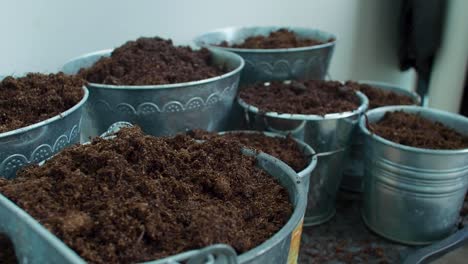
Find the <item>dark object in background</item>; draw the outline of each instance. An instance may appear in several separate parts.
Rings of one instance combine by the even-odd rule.
[[[446,1],[434,0],[403,0],[399,27],[400,33],[399,58],[401,71],[414,67],[418,74],[417,92],[421,97],[423,103],[427,93],[430,76],[435,55],[440,46],[446,5]]]
[[[464,92],[460,109],[460,114],[464,115],[464,116],[468,117],[468,70],[465,76],[465,81]]]

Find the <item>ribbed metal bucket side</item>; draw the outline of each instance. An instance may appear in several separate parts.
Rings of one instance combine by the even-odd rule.
[[[356,192],[362,192],[362,179],[364,172],[364,159],[363,161],[364,153],[364,137],[358,128],[353,136],[353,142],[351,146],[350,152],[346,162],[345,169],[341,186],[343,189]],[[421,101],[420,96],[416,93],[408,90],[396,85],[384,82],[363,80],[362,81],[358,81],[358,83],[363,84],[367,84],[377,89],[380,89],[397,93],[397,94],[406,95],[412,98],[416,105],[420,105]]]
[[[244,64],[243,59],[236,54],[220,50],[211,50],[214,64],[228,68],[229,72],[220,76],[198,81],[174,84],[160,85],[131,86],[127,85],[109,85],[89,83],[90,97],[85,110],[85,121],[83,127],[83,139],[100,135],[112,124],[119,121],[127,121],[140,126],[146,133],[157,136],[170,135],[190,129],[201,128],[209,131],[224,130],[227,125],[227,119],[233,105],[237,92],[240,74]],[[74,73],[80,69],[91,65],[101,57],[110,55],[111,50],[106,50],[84,55],[69,62],[63,66],[63,70],[68,73]]]
[[[427,244],[443,238],[450,234],[454,230],[468,186],[468,149],[460,150],[435,150],[410,147],[391,142],[369,131],[366,126],[366,121],[364,117],[360,119],[360,128],[365,136],[365,163],[363,205],[362,213],[364,220],[369,227],[377,233],[392,240],[407,244]],[[415,106],[391,106],[374,109],[367,112],[368,122],[373,123],[381,119],[386,112],[401,111],[419,114],[424,117],[444,124],[464,134],[468,134],[468,119],[451,113]]]

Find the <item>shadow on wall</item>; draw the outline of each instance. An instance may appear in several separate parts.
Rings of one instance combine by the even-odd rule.
[[[400,78],[401,72],[399,68],[398,55],[398,28],[401,4],[401,0],[387,1],[361,0],[355,5],[356,11],[354,32],[353,55],[352,60],[354,65],[351,71],[351,76],[361,80],[369,80],[388,81]],[[379,71],[371,71],[378,75],[369,75],[369,71],[364,67],[360,67],[360,65],[372,65],[379,68]],[[359,53],[359,50],[365,50],[365,53]]]

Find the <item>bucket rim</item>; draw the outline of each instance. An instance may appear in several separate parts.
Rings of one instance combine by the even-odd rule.
[[[414,114],[423,113],[432,115],[436,115],[459,122],[464,123],[468,126],[468,118],[462,116],[458,114],[451,113],[446,111],[430,108],[418,106],[387,106],[383,107],[377,108],[368,111],[360,118],[359,122],[359,126],[360,130],[364,133],[366,137],[383,144],[394,148],[409,152],[416,153],[438,155],[451,155],[468,154],[468,148],[462,149],[453,150],[443,149],[431,149],[414,147],[401,144],[393,142],[378,135],[369,131],[366,124],[366,118],[369,116],[377,115],[381,114],[382,115],[387,112],[392,112],[401,110],[405,112]],[[437,121],[445,125],[444,120],[439,120]],[[460,133],[457,129],[451,128]]]
[[[251,53],[268,54],[289,53],[307,51],[322,49],[327,48],[331,48],[335,46],[338,40],[336,35],[319,29],[313,28],[304,27],[284,26],[248,26],[238,27],[232,26],[234,27],[229,27],[219,28],[203,33],[194,38],[195,44],[201,47],[209,47],[221,50],[231,51],[240,54],[247,54]],[[306,32],[310,34],[322,34],[328,36],[328,39],[333,39],[333,40],[322,44],[310,46],[291,48],[258,49],[239,48],[225,47],[218,46],[212,43],[207,43],[204,39],[208,37],[209,35],[219,33],[235,32],[249,30],[264,30],[270,32],[274,31],[280,29],[287,29],[293,31],[298,31]],[[246,37],[256,36],[254,35],[250,35]]]
[[[244,59],[240,56],[232,52],[221,50],[209,48],[208,49],[212,55],[218,55],[224,58],[229,58],[234,60],[237,66],[232,70],[228,72],[218,76],[213,77],[195,81],[185,82],[170,84],[148,85],[116,85],[104,84],[88,82],[87,85],[88,88],[95,88],[115,90],[158,90],[163,89],[182,88],[203,85],[213,83],[222,80],[226,79],[233,76],[239,75],[241,71],[245,65]],[[87,53],[71,59],[62,66],[62,70],[66,70],[67,66],[73,63],[76,63],[81,60],[91,57],[99,56],[104,57],[110,55],[114,49],[105,49],[88,53]]]
[[[359,116],[363,113],[368,109],[369,103],[368,99],[362,92],[356,91],[356,94],[360,100],[360,104],[358,108],[353,110],[339,113],[333,113],[322,115],[324,116],[318,115],[296,114],[285,113],[271,112],[263,112],[257,107],[247,103],[238,95],[237,100],[239,104],[243,109],[248,111],[254,114],[266,117],[291,120],[308,121],[330,120],[337,119],[342,119],[357,115]]]
[[[72,107],[65,111],[60,113],[59,114],[44,120],[30,125],[2,133],[0,133],[0,139],[6,138],[7,137],[16,135],[26,133],[37,128],[38,128],[42,127],[59,120],[65,119],[65,118],[81,108],[86,102],[87,101],[89,96],[89,92],[87,88],[84,86],[82,86],[83,94],[84,92],[83,96],[79,102]]]

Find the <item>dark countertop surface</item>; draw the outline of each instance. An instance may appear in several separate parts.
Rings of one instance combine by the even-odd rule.
[[[401,256],[417,248],[394,243],[378,236],[369,230],[362,221],[360,211],[360,205],[361,203],[360,194],[343,191],[339,193],[337,200],[337,213],[333,219],[328,222],[318,226],[308,227],[304,227],[303,232],[299,257],[299,264],[320,263],[401,263]],[[460,226],[468,226],[468,201],[466,198],[460,221]]]

